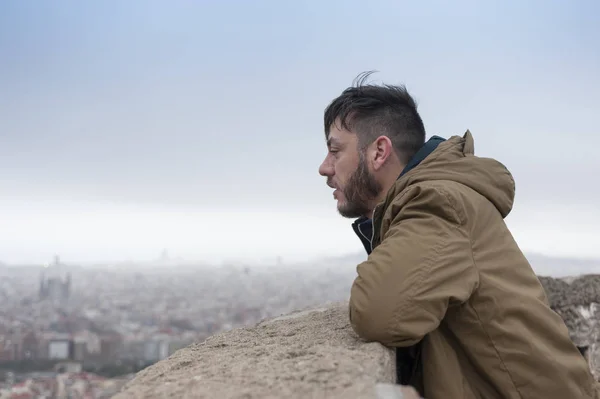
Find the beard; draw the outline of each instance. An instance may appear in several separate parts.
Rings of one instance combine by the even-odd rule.
[[[342,191],[345,201],[338,204],[338,211],[341,216],[348,218],[356,218],[367,215],[371,211],[373,206],[372,202],[378,197],[382,190],[382,186],[369,171],[362,151],[359,155],[359,164],[355,172],[351,175]]]

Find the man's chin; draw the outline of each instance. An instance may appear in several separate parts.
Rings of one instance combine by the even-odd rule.
[[[361,213],[356,211],[356,210],[349,207],[344,203],[340,201],[338,201],[337,210],[339,214],[343,217],[353,219],[359,218],[359,217],[363,216]]]
[[[337,205],[337,210],[340,215],[344,217],[348,217],[347,214],[348,213],[344,203],[342,201],[338,200]]]

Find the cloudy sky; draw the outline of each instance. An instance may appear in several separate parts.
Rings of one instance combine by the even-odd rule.
[[[600,104],[600,3],[593,1],[420,1],[315,1],[66,1],[28,2],[0,1],[0,260],[13,263],[49,261],[55,252],[72,261],[144,260],[156,258],[163,248],[185,259],[286,258],[342,254],[362,250],[347,220],[337,215],[331,191],[316,171],[325,153],[322,124],[323,109],[363,70],[377,70],[375,82],[404,83],[416,98],[429,135],[461,135],[469,128],[475,137],[477,155],[499,158],[513,172],[517,186],[516,207],[507,220],[522,249],[554,256],[600,257],[600,215],[599,158],[596,142]]]

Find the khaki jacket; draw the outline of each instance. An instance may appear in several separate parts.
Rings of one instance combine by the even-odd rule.
[[[420,343],[421,372],[412,379],[427,399],[514,399],[577,399],[597,398],[596,385],[587,363],[571,340],[563,320],[550,308],[543,288],[504,222],[513,205],[515,188],[512,176],[502,164],[494,160],[474,156],[474,141],[469,131],[462,137],[455,136],[442,143],[416,167],[397,180],[384,201],[378,205],[373,214],[373,250],[366,261],[357,266],[357,276],[351,289],[350,310],[351,325],[358,335],[369,341],[376,341],[390,347],[408,347]]]

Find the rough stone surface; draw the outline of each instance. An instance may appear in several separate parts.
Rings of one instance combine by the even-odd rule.
[[[140,372],[114,399],[143,398],[259,398],[263,399],[274,398],[399,398],[410,399],[418,397],[406,388],[389,386],[395,382],[395,361],[394,352],[376,343],[366,343],[358,339],[349,324],[347,303],[338,303],[328,307],[299,312],[262,322],[253,327],[238,329],[216,335],[202,342],[178,351],[170,357]]]
[[[586,306],[592,303],[600,303],[600,275],[581,275],[581,276],[561,278],[543,277],[539,277],[548,295],[550,303],[553,308],[561,308],[580,305]]]
[[[571,338],[576,345],[584,350],[592,372],[598,381],[600,377],[600,326],[598,322],[600,318],[600,275],[582,275],[582,276],[557,279],[550,277],[539,277],[545,289],[552,309],[562,317],[569,330]]]

